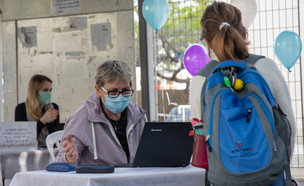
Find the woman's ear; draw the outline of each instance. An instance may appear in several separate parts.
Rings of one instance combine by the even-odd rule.
[[[97,84],[95,84],[96,95],[97,94],[100,98],[100,92],[101,90]]]

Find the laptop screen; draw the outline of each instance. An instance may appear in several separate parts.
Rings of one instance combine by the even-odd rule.
[[[135,157],[133,167],[172,167],[187,166],[190,162],[191,157],[192,155],[194,138],[191,132],[193,130],[190,122],[146,122],[138,148]]]

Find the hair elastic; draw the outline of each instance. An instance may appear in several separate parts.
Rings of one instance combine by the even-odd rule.
[[[219,30],[221,30],[224,25],[225,27],[225,25],[229,27],[230,25],[230,24],[226,22],[222,22],[219,27]]]

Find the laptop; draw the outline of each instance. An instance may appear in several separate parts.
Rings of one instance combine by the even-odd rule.
[[[135,157],[132,167],[178,167],[185,166],[189,165],[192,154],[194,141],[193,130],[192,126],[190,122],[146,122],[142,135]]]

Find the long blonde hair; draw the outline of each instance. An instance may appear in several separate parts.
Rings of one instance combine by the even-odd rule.
[[[201,20],[202,31],[201,40],[206,39],[210,43],[215,54],[220,62],[231,59],[236,60],[240,60],[245,58],[249,56],[248,46],[249,42],[247,39],[248,33],[246,27],[242,23],[242,18],[241,11],[233,5],[222,2],[215,1],[206,8]],[[221,24],[226,23],[225,26]],[[209,50],[210,52],[210,46],[208,46]]]
[[[40,108],[39,95],[39,91],[43,85],[44,82],[47,81],[51,83],[52,83],[51,79],[43,75],[37,74],[30,79],[28,87],[26,102],[25,101],[27,115],[34,121],[39,121],[40,119],[42,110]]]

